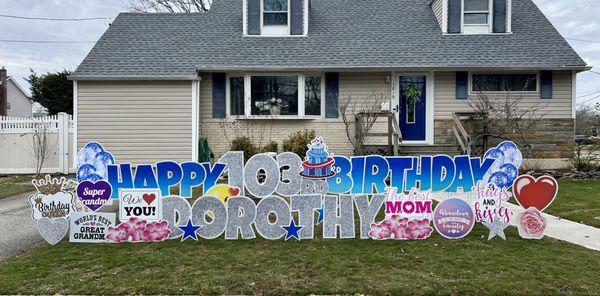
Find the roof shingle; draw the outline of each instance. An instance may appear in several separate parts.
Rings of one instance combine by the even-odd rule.
[[[74,80],[89,77],[118,77],[193,78],[200,71],[244,69],[267,69],[272,70],[295,69],[424,69],[508,68],[568,69],[583,69],[587,65],[557,31],[531,0],[513,0],[512,34],[480,35],[443,35],[427,0],[311,0],[309,31],[308,37],[243,37],[242,32],[242,0],[218,0],[209,13],[173,14],[153,14],[121,13],[73,74]]]

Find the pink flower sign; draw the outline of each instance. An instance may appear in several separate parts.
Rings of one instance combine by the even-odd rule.
[[[543,238],[545,230],[547,225],[547,221],[542,215],[540,211],[534,207],[531,207],[526,210],[522,212],[517,216],[518,224],[518,228],[519,234],[522,238],[529,239],[539,239]]]
[[[122,223],[116,227],[109,227],[108,230],[107,240],[114,243],[129,242],[161,242],[168,238],[171,232],[168,228],[168,221],[153,222],[149,223],[146,221],[139,220],[136,218],[131,218],[127,221]]]
[[[385,220],[379,223],[371,223],[371,230],[368,235],[375,240],[383,240],[392,239],[397,240],[420,239],[425,239],[429,237],[433,231],[433,228],[429,226],[431,220],[427,219],[415,220],[410,220],[406,218],[402,218],[398,215],[394,214]]]

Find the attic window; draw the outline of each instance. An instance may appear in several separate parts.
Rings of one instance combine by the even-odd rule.
[[[431,4],[444,32],[450,34],[479,34],[502,33],[511,33],[511,12],[512,0],[437,0]]]
[[[262,0],[263,3],[262,8],[262,13],[263,35],[289,35],[290,30],[289,27],[289,0]]]
[[[464,28],[464,33],[490,33],[490,5],[489,0],[464,0],[463,22]]]

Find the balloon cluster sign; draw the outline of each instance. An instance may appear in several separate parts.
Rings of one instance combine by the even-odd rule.
[[[521,236],[527,238],[542,238],[547,223],[541,212],[552,202],[558,189],[556,181],[550,177],[535,178],[518,174],[523,158],[513,142],[504,142],[487,152],[484,157],[436,155],[429,156],[386,157],[375,155],[350,157],[335,155],[321,137],[308,144],[306,155],[285,152],[278,155],[256,154],[246,162],[243,152],[233,151],[227,153],[214,163],[160,161],[152,164],[132,165],[128,163],[118,163],[113,155],[98,142],[90,142],[79,152],[77,180],[54,179],[34,180],[38,192],[30,197],[33,218],[37,223],[41,234],[50,244],[56,244],[70,231],[69,241],[79,243],[114,243],[137,242],[154,243],[172,239],[191,240],[224,238],[228,240],[261,238],[271,240],[304,240],[315,238],[317,226],[325,239],[424,240],[436,233],[447,239],[466,238],[478,221],[490,229],[489,240],[497,236],[506,239],[503,230],[512,223],[518,225]],[[508,209],[507,204],[513,195],[524,210],[517,215]],[[458,197],[461,192],[478,197],[473,201]]]

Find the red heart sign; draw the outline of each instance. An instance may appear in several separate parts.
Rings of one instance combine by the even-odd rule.
[[[542,176],[536,179],[529,175],[524,175],[519,177],[514,181],[513,190],[514,195],[517,201],[523,208],[527,209],[533,207],[541,211],[547,208],[552,203],[556,196],[558,191],[558,183],[552,176]]]
[[[155,200],[156,196],[155,194],[143,194],[143,196],[142,197],[145,202],[149,205]]]
[[[229,188],[229,193],[232,197],[236,196],[240,193],[240,189],[236,187],[232,187],[234,188]]]

